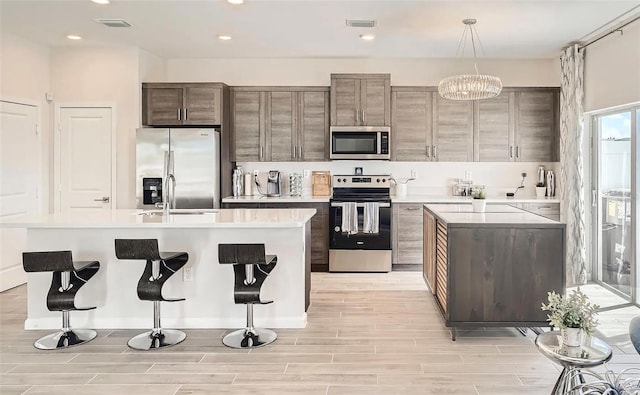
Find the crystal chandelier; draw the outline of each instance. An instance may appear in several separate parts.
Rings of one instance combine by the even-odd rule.
[[[452,100],[476,100],[492,98],[500,94],[502,87],[502,83],[500,78],[490,75],[480,74],[478,69],[475,43],[476,39],[481,47],[478,35],[473,25],[476,23],[476,19],[464,19],[465,28],[458,47],[458,53],[461,46],[464,54],[464,46],[468,35],[470,37],[473,50],[475,74],[458,75],[445,78],[438,84],[438,92],[444,98]]]

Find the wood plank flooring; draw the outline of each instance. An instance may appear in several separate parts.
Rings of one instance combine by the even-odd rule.
[[[99,331],[99,337],[86,345],[63,351],[44,352],[33,348],[33,341],[48,331],[23,331],[26,314],[26,286],[0,293],[0,394],[146,394],[155,395],[222,394],[390,395],[436,394],[549,394],[559,373],[559,368],[538,353],[533,343],[534,335],[530,331],[526,337],[511,328],[493,328],[458,331],[458,340],[453,343],[419,272],[394,272],[386,274],[312,274],[312,294],[307,327],[303,329],[278,329],[278,342],[264,348],[247,351],[225,348],[220,341],[225,329],[188,330],[186,342],[169,349],[153,352],[135,352],[126,346],[127,339],[139,330]],[[615,370],[640,365],[640,358],[629,344],[628,335],[608,339],[616,354],[610,365]]]

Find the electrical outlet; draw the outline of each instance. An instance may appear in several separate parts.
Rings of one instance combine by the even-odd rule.
[[[183,281],[185,282],[189,282],[193,281],[193,268],[189,267],[185,268],[183,268]]]
[[[306,169],[304,170],[303,171],[303,177],[305,178],[309,178],[310,176],[310,170]]]
[[[259,174],[258,170],[254,170],[253,172],[254,178],[259,176]]]
[[[410,176],[410,178],[416,178],[418,177],[417,172],[415,169],[411,169]]]

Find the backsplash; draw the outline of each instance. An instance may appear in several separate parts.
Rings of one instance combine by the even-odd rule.
[[[546,170],[554,170],[557,175],[560,168],[559,162],[538,163],[534,162],[407,162],[385,161],[354,161],[343,160],[327,162],[238,162],[246,172],[258,171],[262,185],[266,185],[266,172],[270,170],[278,170],[283,173],[284,191],[288,195],[288,174],[295,172],[303,174],[305,170],[309,170],[309,176],[303,178],[303,195],[311,195],[311,181],[310,172],[315,170],[330,171],[332,175],[345,174],[354,174],[355,167],[363,167],[363,174],[390,174],[399,181],[406,180],[414,171],[416,179],[408,182],[408,194],[443,195],[452,195],[452,186],[456,178],[464,178],[466,172],[470,172],[474,185],[484,185],[487,196],[505,196],[506,192],[514,192],[521,181],[521,173],[526,172],[525,188],[519,191],[517,196],[535,196],[535,185],[537,181],[537,170],[540,165],[544,166]],[[559,184],[555,186],[558,192]]]

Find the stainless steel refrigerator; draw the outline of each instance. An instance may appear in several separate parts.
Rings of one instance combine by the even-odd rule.
[[[136,131],[136,200],[137,208],[154,209],[157,203],[163,203],[164,189],[175,186],[174,199],[175,205],[171,208],[188,209],[220,208],[220,133],[218,129],[174,128],[169,129],[155,128],[143,128]],[[168,184],[166,174],[173,174],[174,182],[170,179]]]

